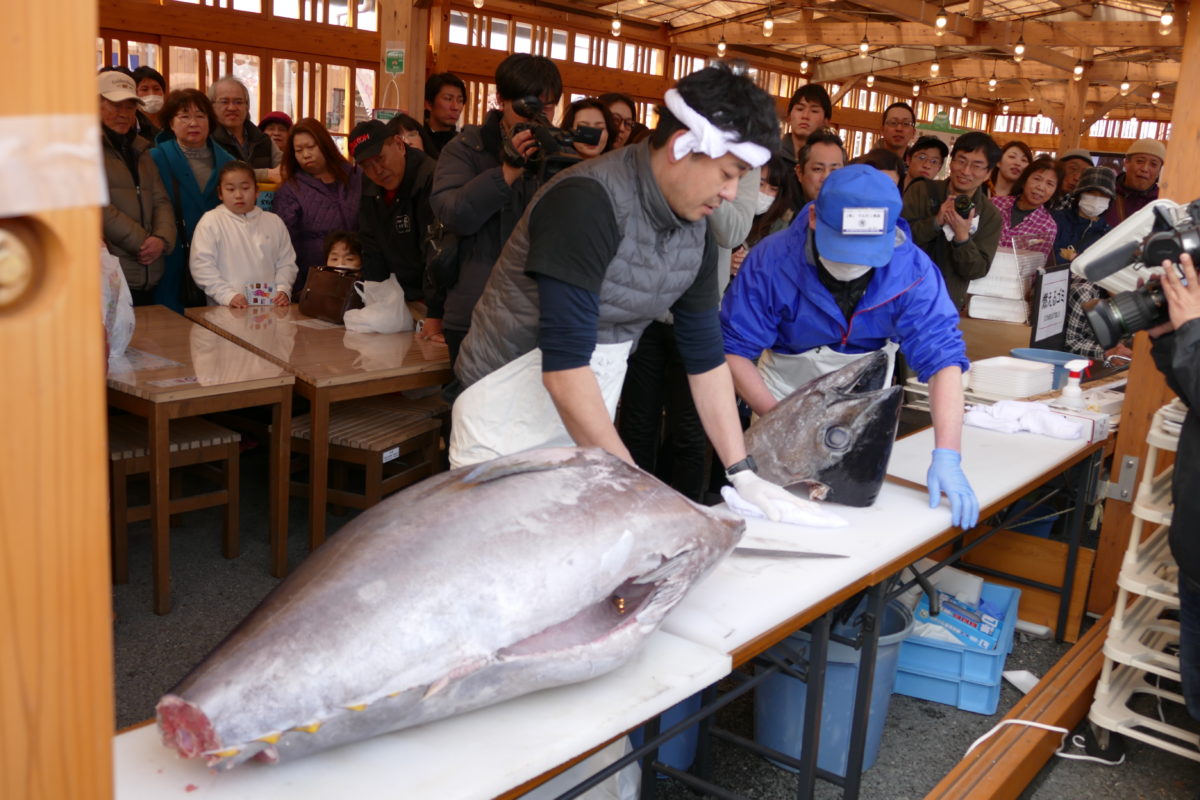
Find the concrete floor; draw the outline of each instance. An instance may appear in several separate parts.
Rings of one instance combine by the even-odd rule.
[[[269,575],[265,499],[267,466],[263,447],[244,453],[242,468],[242,555],[230,561],[220,556],[220,519],[218,510],[194,511],[171,535],[174,610],[162,618],[152,613],[148,527],[143,523],[131,527],[130,565],[131,583],[113,588],[114,606],[118,616],[114,629],[117,727],[124,727],[153,717],[155,703],[197,663],[279,582]],[[877,763],[864,774],[861,797],[891,800],[923,797],[957,762],[973,740],[991,728],[1020,696],[1005,682],[997,715],[984,716],[894,694]],[[1200,790],[1200,764],[1131,741],[1125,763],[1117,767],[1053,758],[1023,797],[1030,800],[1171,799],[1195,798]],[[714,743],[714,777],[717,783],[748,797],[769,800],[796,796],[795,777],[760,758],[718,741]],[[1018,641],[1006,668],[1027,670],[1043,675],[1067,648],[1049,641]],[[307,553],[307,516],[302,499],[291,501],[289,548],[291,566],[297,565]],[[753,703],[745,697],[721,712],[720,724],[742,735],[753,735]],[[661,781],[659,796],[670,800],[698,797],[670,780]],[[818,781],[817,799],[841,797],[840,789]],[[328,529],[335,532],[350,516],[328,516]]]

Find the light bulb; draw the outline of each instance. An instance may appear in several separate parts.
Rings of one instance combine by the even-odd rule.
[[[875,76],[873,72],[867,76],[866,80],[866,84],[869,88],[874,86],[875,82]]]
[[[809,68],[809,61],[805,56],[800,63],[800,68],[802,73],[806,73]]]
[[[476,9],[480,9],[484,6],[485,0],[473,0],[473,4]]]
[[[768,38],[772,36],[775,24],[770,10],[768,8],[767,16],[764,18],[762,30],[763,36]]]
[[[1128,94],[1132,85],[1126,80],[1120,84],[1120,91],[1123,95]]]
[[[921,88],[919,83],[914,83],[912,86],[912,93],[914,97],[918,96],[920,92],[920,88]]]
[[[1084,66],[1081,62],[1077,62],[1073,69],[1073,80],[1077,81],[1081,80],[1084,70]]]
[[[1002,107],[1002,112],[1004,115],[1008,115],[1010,110],[1010,106],[1008,104],[1004,104]]]
[[[962,107],[966,108],[969,102],[968,96],[964,94],[962,97],[960,102]]]
[[[935,28],[938,36],[943,36],[949,21],[948,16],[943,6],[935,19]]]
[[[1018,56],[1022,56],[1026,53],[1026,48],[1022,35],[1014,47],[1014,55]]]
[[[1161,92],[1159,90],[1155,89],[1152,93],[1150,98],[1152,103],[1156,103],[1160,100],[1161,96]]]
[[[1135,114],[1130,117],[1130,122],[1136,127],[1138,123],[1138,118],[1137,120],[1136,114]]]
[[[938,75],[940,70],[940,66],[939,62],[935,59],[930,66],[930,75],[934,77]]]
[[[717,52],[719,57],[724,57],[726,53],[727,47],[726,41],[724,35],[722,35],[717,45]]]
[[[989,91],[994,92],[996,88],[997,84],[997,80],[995,77],[991,77],[988,82]]]
[[[1160,20],[1161,26],[1164,28],[1170,28],[1174,20],[1174,10],[1172,2],[1168,2],[1162,13]]]
[[[870,47],[869,40],[865,34],[862,40],[859,45],[859,51],[861,56],[865,57],[869,51]]]
[[[611,31],[613,36],[620,36],[622,25],[621,20],[619,16],[614,16],[611,22]]]

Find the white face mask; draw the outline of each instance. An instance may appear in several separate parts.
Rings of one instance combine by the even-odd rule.
[[[1104,213],[1108,208],[1110,204],[1110,200],[1106,196],[1086,193],[1079,198],[1078,208],[1084,215],[1093,218],[1097,217]]]
[[[776,196],[765,193],[760,190],[757,197],[755,212],[756,216],[766,213],[774,202]]]
[[[162,110],[164,99],[162,95],[147,95],[140,98],[145,112],[151,114],[155,114]]]
[[[856,279],[869,272],[872,268],[868,266],[847,263],[835,261],[822,256],[821,261],[828,272],[835,278],[841,281],[851,281]]]

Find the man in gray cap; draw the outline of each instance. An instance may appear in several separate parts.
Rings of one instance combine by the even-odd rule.
[[[1104,218],[1110,225],[1115,226],[1157,198],[1159,193],[1158,181],[1165,159],[1165,143],[1149,137],[1135,141],[1128,149],[1124,161],[1124,172],[1117,177],[1116,195]]]
[[[134,127],[140,102],[134,79],[119,69],[102,71],[98,77],[99,110],[102,129],[102,152],[110,202],[103,210],[103,237],[110,252],[118,258],[136,305],[153,304],[153,290],[164,274],[164,255],[172,251],[176,237],[176,225],[170,199],[149,151],[152,144],[136,134]]]
[[[1084,171],[1095,166],[1090,151],[1082,148],[1076,148],[1065,151],[1059,158],[1057,162],[1062,172],[1061,182],[1058,188],[1059,198],[1053,208],[1067,208],[1072,201],[1073,193]]]

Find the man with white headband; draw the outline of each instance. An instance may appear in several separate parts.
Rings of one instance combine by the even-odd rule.
[[[921,381],[929,383],[935,441],[928,481],[931,508],[946,494],[951,504],[952,523],[965,529],[977,524],[979,504],[960,465],[963,400],[961,374],[969,365],[955,310],[938,267],[913,243],[907,222],[900,217],[902,204],[895,180],[869,165],[851,165],[830,174],[815,201],[806,206],[787,229],[766,238],[750,251],[722,303],[721,316],[726,355],[739,393],[756,413],[763,415],[794,390],[867,354],[897,344]]]
[[[804,504],[785,490],[758,477],[745,452],[730,373],[724,361],[719,320],[715,246],[706,221],[715,209],[735,197],[740,177],[769,160],[779,127],[770,97],[745,76],[719,64],[689,75],[667,94],[657,127],[646,142],[620,149],[561,172],[534,197],[505,246],[475,310],[454,371],[465,389],[454,404],[450,462],[457,467],[537,446],[598,446],[633,463],[612,422],[630,351],[647,324],[671,311],[680,351],[703,426],[740,494],[775,519],[781,514],[777,504]]]

